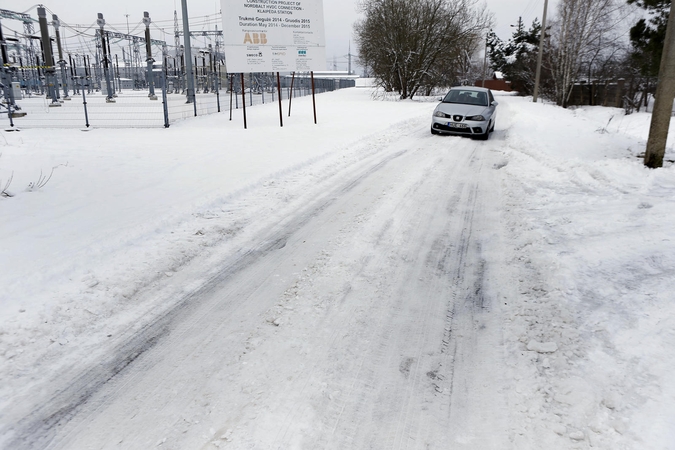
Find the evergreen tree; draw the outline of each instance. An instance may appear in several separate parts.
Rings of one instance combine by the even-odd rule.
[[[529,95],[533,93],[539,38],[541,31],[541,25],[535,18],[529,30],[525,30],[522,20],[520,20],[511,38],[506,42],[501,41],[492,30],[487,39],[488,53],[492,69],[503,74],[506,79],[512,82],[512,86],[523,95]]]
[[[648,11],[651,17],[649,20],[641,19],[630,29],[630,39],[633,49],[632,57],[643,75],[650,77],[657,77],[659,70],[663,46],[664,46],[666,30],[669,15],[671,0],[627,0],[629,4],[634,4]]]

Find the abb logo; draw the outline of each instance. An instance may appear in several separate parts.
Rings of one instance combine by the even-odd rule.
[[[244,39],[244,44],[256,44],[254,45],[263,44],[267,44],[267,38],[265,33],[246,33]]]

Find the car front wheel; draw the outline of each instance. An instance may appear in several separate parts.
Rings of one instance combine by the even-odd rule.
[[[481,134],[474,135],[476,140],[488,140],[490,132],[490,129],[489,124],[485,132]]]

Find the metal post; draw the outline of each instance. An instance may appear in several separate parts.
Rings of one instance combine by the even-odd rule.
[[[115,84],[115,68],[113,64],[112,63],[112,54],[110,46],[110,40],[108,35],[106,33],[106,41],[108,60],[109,60],[110,68],[112,71],[111,77],[112,87],[113,97],[117,98],[117,92]]]
[[[125,76],[126,78],[130,78],[130,75],[129,66],[127,62],[126,52],[124,47],[121,48],[123,55],[123,62],[125,69]]]
[[[10,122],[10,127],[13,128],[14,128],[13,115],[13,105],[10,103],[8,103],[7,106],[8,113],[8,117]],[[12,131],[14,130],[9,130]]]
[[[230,78],[230,115],[229,120],[232,121],[232,115],[233,97],[234,88],[233,84],[234,80],[234,75],[231,75]]]
[[[351,44],[351,40],[349,43],[348,63],[348,75],[352,76],[352,63]]]
[[[36,63],[35,61],[36,69],[36,81],[37,85],[36,88],[36,92],[40,95],[44,95],[44,81],[42,75],[41,69],[42,65],[40,58],[40,56],[36,54],[35,57]],[[40,46],[40,55],[42,52],[42,43]]]
[[[290,89],[289,94],[289,114],[288,112],[289,118],[291,115],[291,111],[293,94],[293,90],[295,78],[295,72],[292,72],[292,77]]]
[[[218,65],[218,73],[216,76],[214,73],[215,82],[215,86],[217,101],[217,108],[218,112],[221,112],[220,99],[219,91],[220,87],[219,85],[220,77],[220,65]]]
[[[121,93],[121,79],[120,75],[118,57],[116,53],[115,55],[115,64],[117,83],[117,88],[119,93]]]
[[[180,59],[180,79],[181,91],[182,95],[183,93],[187,94],[186,90],[187,88],[186,67],[185,62],[185,58],[184,54],[181,54]]]
[[[66,65],[63,55],[61,40],[60,35],[60,21],[57,15],[52,15],[53,21],[52,23],[55,29],[55,33],[56,37],[59,59],[58,64],[60,65],[62,82],[63,84],[64,100],[70,100],[69,93],[68,83],[68,79],[65,67]]]
[[[189,22],[187,4],[187,0],[181,0],[184,37],[184,51],[186,67],[187,87],[187,103],[194,103],[194,115],[197,116],[196,100],[195,95],[195,88],[193,75],[190,37]]]
[[[314,123],[317,124],[317,114],[316,110],[315,91],[315,85],[313,71],[311,71],[310,74],[311,78],[312,96],[313,107],[314,115]]]
[[[87,129],[90,126],[88,118],[88,112],[87,108],[86,95],[85,91],[84,86],[81,86],[83,99],[83,103],[85,116],[85,121]],[[82,77],[76,77],[79,78],[81,83],[82,83]]]
[[[93,80],[91,91],[94,92],[98,90],[103,91],[103,85],[104,75],[102,72],[102,61],[103,59],[100,46],[101,38],[100,33],[97,32],[97,37],[99,41],[96,52],[95,56],[95,60],[93,64],[91,64],[91,56],[89,56],[89,60],[91,65]]]
[[[675,95],[675,6],[672,2],[670,11],[660,67],[654,107],[652,114],[650,130],[644,162],[645,166],[652,168],[659,168],[663,166],[663,162],[672,113]]]
[[[546,34],[546,28],[547,12],[548,0],[545,0],[543,13],[542,20],[542,27],[540,35],[539,49],[538,53],[535,80],[535,84],[533,94],[533,102],[537,103],[538,99],[541,71],[545,38]]]
[[[182,69],[179,69],[178,63],[181,61],[181,57],[177,58],[173,58],[174,63],[173,68],[173,75],[175,82],[174,91],[172,92],[177,94],[182,91],[181,90],[182,80]]]
[[[246,130],[247,128],[247,118],[246,114],[245,95],[245,91],[244,87],[245,87],[244,73],[241,73],[241,86],[242,90],[243,106],[244,127]]]
[[[209,63],[208,68],[207,83],[209,84],[209,88],[212,92],[215,88],[215,81],[214,79],[215,77],[214,62],[212,50],[212,47],[209,43]]]
[[[106,23],[102,13],[98,13],[97,25],[98,24],[100,28],[101,45],[103,56],[103,65],[107,91],[106,102],[110,103],[114,103],[115,101],[113,97],[114,95],[111,84],[109,69],[108,53],[107,48],[106,36],[104,28],[105,24]]]
[[[128,59],[128,64],[125,60],[125,65],[127,69],[127,77],[131,79],[132,77],[133,56],[132,47],[132,42],[133,41],[129,40]],[[127,25],[127,35],[130,35],[129,18],[129,14],[125,14]]]
[[[71,54],[68,54],[69,58],[70,67],[71,77],[73,80],[73,88],[74,94],[79,94],[79,89],[78,85],[75,80],[75,78],[77,75]]]
[[[167,88],[167,78],[166,74],[167,66],[167,59],[164,55],[164,62],[162,70],[163,81],[162,86],[162,96],[164,116],[164,127],[167,128],[170,126],[168,112]]]
[[[206,60],[205,56],[202,55],[202,74],[201,76],[203,80],[203,87],[204,85],[203,91],[204,93],[208,93],[210,91],[209,80],[208,68],[206,64]]]
[[[151,20],[147,11],[144,12],[143,22],[145,25],[146,54],[147,72],[147,82],[149,86],[149,94],[148,96],[150,100],[157,100],[157,96],[155,94],[154,85],[153,68],[153,64],[155,61],[152,56],[152,52],[149,25],[150,27]]]
[[[53,57],[51,51],[51,43],[49,35],[46,12],[46,9],[42,7],[37,8],[38,13],[42,44],[44,56],[45,74],[46,79],[45,79],[48,89],[48,94],[52,101],[51,106],[61,106],[57,99],[55,70],[52,64]]]
[[[280,126],[283,127],[283,121],[282,102],[280,94],[278,97],[279,108]],[[277,81],[277,89],[281,92],[280,74],[279,72],[276,73]]]
[[[92,69],[91,65],[90,56],[84,55],[83,56],[85,63],[85,75],[89,81],[87,84],[87,89],[88,93],[92,93]]]
[[[200,88],[199,69],[197,57],[196,55],[194,58],[194,72],[195,70],[194,76],[196,81],[195,92],[196,93],[198,93]]]

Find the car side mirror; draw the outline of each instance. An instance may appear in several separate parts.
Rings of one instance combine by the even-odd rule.
[[[498,106],[499,103],[496,101],[494,101],[490,104],[495,107]]]
[[[436,99],[440,102],[442,102],[444,98],[445,97],[439,97]]]

